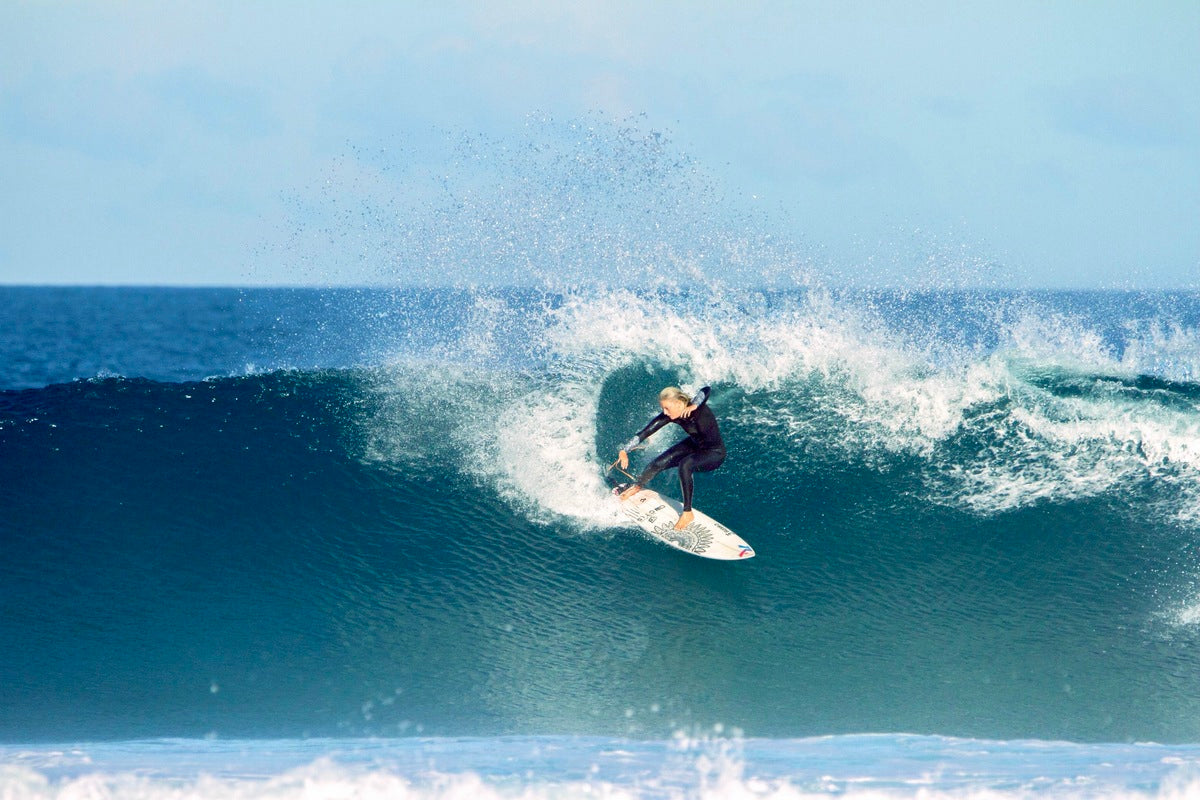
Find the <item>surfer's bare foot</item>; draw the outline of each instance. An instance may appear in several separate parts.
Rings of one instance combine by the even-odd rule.
[[[675,530],[684,530],[688,525],[692,523],[694,519],[694,515],[692,511],[684,511],[680,516],[674,527]]]
[[[619,496],[619,499],[623,501],[634,495],[642,490],[642,487],[635,484],[624,490]]]

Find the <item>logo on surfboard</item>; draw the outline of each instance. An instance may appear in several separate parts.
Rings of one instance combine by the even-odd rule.
[[[683,549],[696,553],[703,553],[708,550],[713,540],[711,532],[705,527],[694,522],[682,530],[676,530],[671,522],[656,527],[653,533],[661,538],[675,543]]]

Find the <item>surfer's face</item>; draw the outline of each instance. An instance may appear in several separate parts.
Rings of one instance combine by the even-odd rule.
[[[687,405],[681,400],[675,399],[667,399],[659,401],[663,412],[671,419],[676,419],[680,417]]]

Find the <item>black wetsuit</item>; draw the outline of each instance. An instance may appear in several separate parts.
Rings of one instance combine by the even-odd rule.
[[[660,413],[635,436],[636,440],[640,443],[672,421],[683,429],[689,436],[663,452],[648,465],[637,480],[637,485],[644,486],[663,469],[678,468],[684,511],[690,511],[693,491],[693,472],[705,472],[717,469],[726,458],[726,452],[715,415],[707,404],[709,386],[697,391],[697,396],[703,395],[696,410],[687,417],[680,417],[673,420],[664,413]]]

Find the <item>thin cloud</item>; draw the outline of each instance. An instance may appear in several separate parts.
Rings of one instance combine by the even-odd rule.
[[[1062,130],[1105,144],[1123,147],[1179,147],[1195,145],[1200,139],[1200,123],[1184,98],[1178,97],[1169,87],[1145,77],[1120,76],[1104,79],[1083,80],[1048,91],[1043,101],[1047,115]]]

